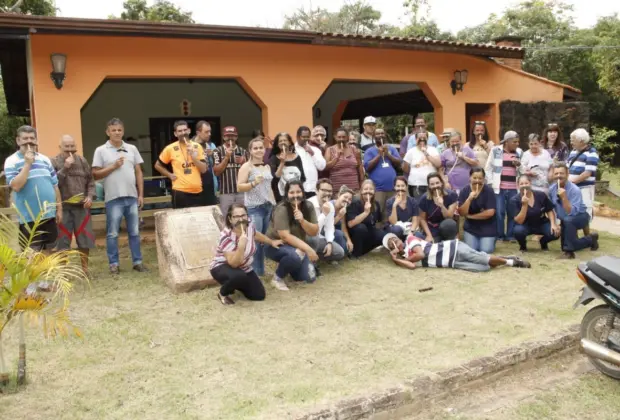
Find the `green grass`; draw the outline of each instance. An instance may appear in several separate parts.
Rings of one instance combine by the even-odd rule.
[[[543,338],[580,319],[584,310],[570,310],[582,286],[574,272],[577,261],[557,261],[559,243],[554,242],[551,253],[531,252],[527,255],[535,268],[528,270],[503,268],[482,274],[436,269],[405,270],[394,266],[384,253],[374,253],[358,261],[347,261],[338,267],[322,266],[323,276],[313,285],[293,285],[289,293],[279,292],[267,285],[267,301],[251,303],[239,297],[234,307],[224,307],[215,299],[216,288],[174,296],[158,277],[154,245],[143,245],[144,261],[154,272],[145,274],[130,272],[127,247],[121,249],[124,271],[119,279],[108,276],[104,249],[97,249],[92,256],[92,268],[96,276],[90,289],[81,288],[73,298],[73,319],[84,331],[84,339],[43,341],[35,330],[27,332],[29,385],[2,397],[0,418],[125,419],[243,419],[256,418],[283,419],[336,400],[393,386],[418,374],[448,368],[527,340]],[[601,251],[578,253],[579,259],[620,251],[619,237],[601,234]],[[5,356],[13,369],[17,360],[17,329],[10,329],[5,340]],[[515,253],[516,245],[501,245],[497,254]],[[419,293],[423,287],[433,287],[432,291]]]
[[[608,172],[603,174],[602,179],[610,181],[610,186],[616,190],[620,190],[620,168],[615,168],[617,169],[614,173]]]

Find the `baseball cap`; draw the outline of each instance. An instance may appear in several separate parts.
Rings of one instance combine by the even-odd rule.
[[[372,116],[366,116],[363,122],[364,125],[369,124],[376,124],[376,118]]]
[[[505,133],[503,139],[500,143],[503,143],[509,140],[516,139],[520,138],[519,137],[518,133],[512,130]]]
[[[232,126],[228,126],[223,128],[223,136],[228,135],[238,135],[238,133],[236,127]]]
[[[382,243],[385,248],[391,251],[390,247],[389,246],[389,241],[392,239],[398,239],[398,236],[392,233],[387,233],[383,238]]]

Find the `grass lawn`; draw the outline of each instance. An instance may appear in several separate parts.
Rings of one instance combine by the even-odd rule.
[[[447,368],[527,340],[544,337],[580,320],[584,310],[571,310],[582,284],[574,274],[577,261],[557,261],[559,242],[551,244],[552,253],[530,252],[527,256],[535,267],[530,270],[504,268],[478,275],[459,271],[435,269],[408,271],[394,266],[385,253],[374,253],[357,262],[348,261],[339,267],[322,266],[323,276],[313,285],[294,285],[289,293],[279,292],[267,285],[267,301],[254,303],[239,299],[234,307],[224,307],[215,299],[216,289],[175,296],[158,280],[155,246],[144,245],[145,263],[154,271],[150,274],[129,273],[127,247],[121,249],[125,272],[118,280],[108,276],[104,249],[98,249],[91,258],[96,277],[90,289],[80,289],[73,298],[73,318],[84,331],[84,339],[43,341],[35,330],[27,332],[29,385],[1,397],[0,419],[239,419],[258,418],[283,419],[327,402],[395,385],[417,374]],[[602,234],[600,252],[583,251],[577,255],[583,259],[620,250],[619,237]],[[17,328],[12,328],[5,340],[5,355],[11,367],[17,369]],[[515,253],[517,245],[499,245],[498,254]],[[420,293],[419,288],[433,287],[432,291]]]
[[[620,199],[614,195],[610,193],[602,195],[598,194],[595,199],[595,200],[605,205],[610,208],[617,210],[620,210]],[[615,173],[607,173],[603,174],[603,179],[610,181],[610,187],[616,191],[620,191],[620,170]]]

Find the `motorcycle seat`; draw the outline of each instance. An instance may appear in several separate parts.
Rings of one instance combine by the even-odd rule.
[[[597,276],[620,291],[620,258],[609,256],[603,256],[588,262],[587,267]]]

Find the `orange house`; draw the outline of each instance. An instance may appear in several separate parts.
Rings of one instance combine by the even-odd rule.
[[[255,128],[273,136],[282,130],[293,134],[298,126],[321,124],[333,131],[343,119],[358,119],[370,114],[377,116],[434,112],[436,132],[448,126],[465,133],[473,120],[486,120],[493,139],[499,136],[499,102],[506,100],[529,102],[545,101],[558,102],[578,96],[579,90],[521,71],[524,51],[508,38],[495,45],[380,37],[351,36],[270,29],[105,20],[92,20],[0,14],[0,63],[10,114],[30,116],[38,131],[41,153],[55,155],[60,136],[71,133],[86,157],[90,159],[96,147],[105,141],[105,124],[111,117],[119,117],[125,122],[126,136],[134,138],[146,162],[155,160],[159,150],[171,139],[171,122],[181,117],[192,122],[205,118],[213,123],[215,140],[219,139],[219,129],[226,125],[237,125],[242,142],[247,142]],[[66,61],[56,85],[52,76],[52,54],[64,54]],[[468,70],[468,78],[461,90],[453,91],[451,84],[456,70]]]

